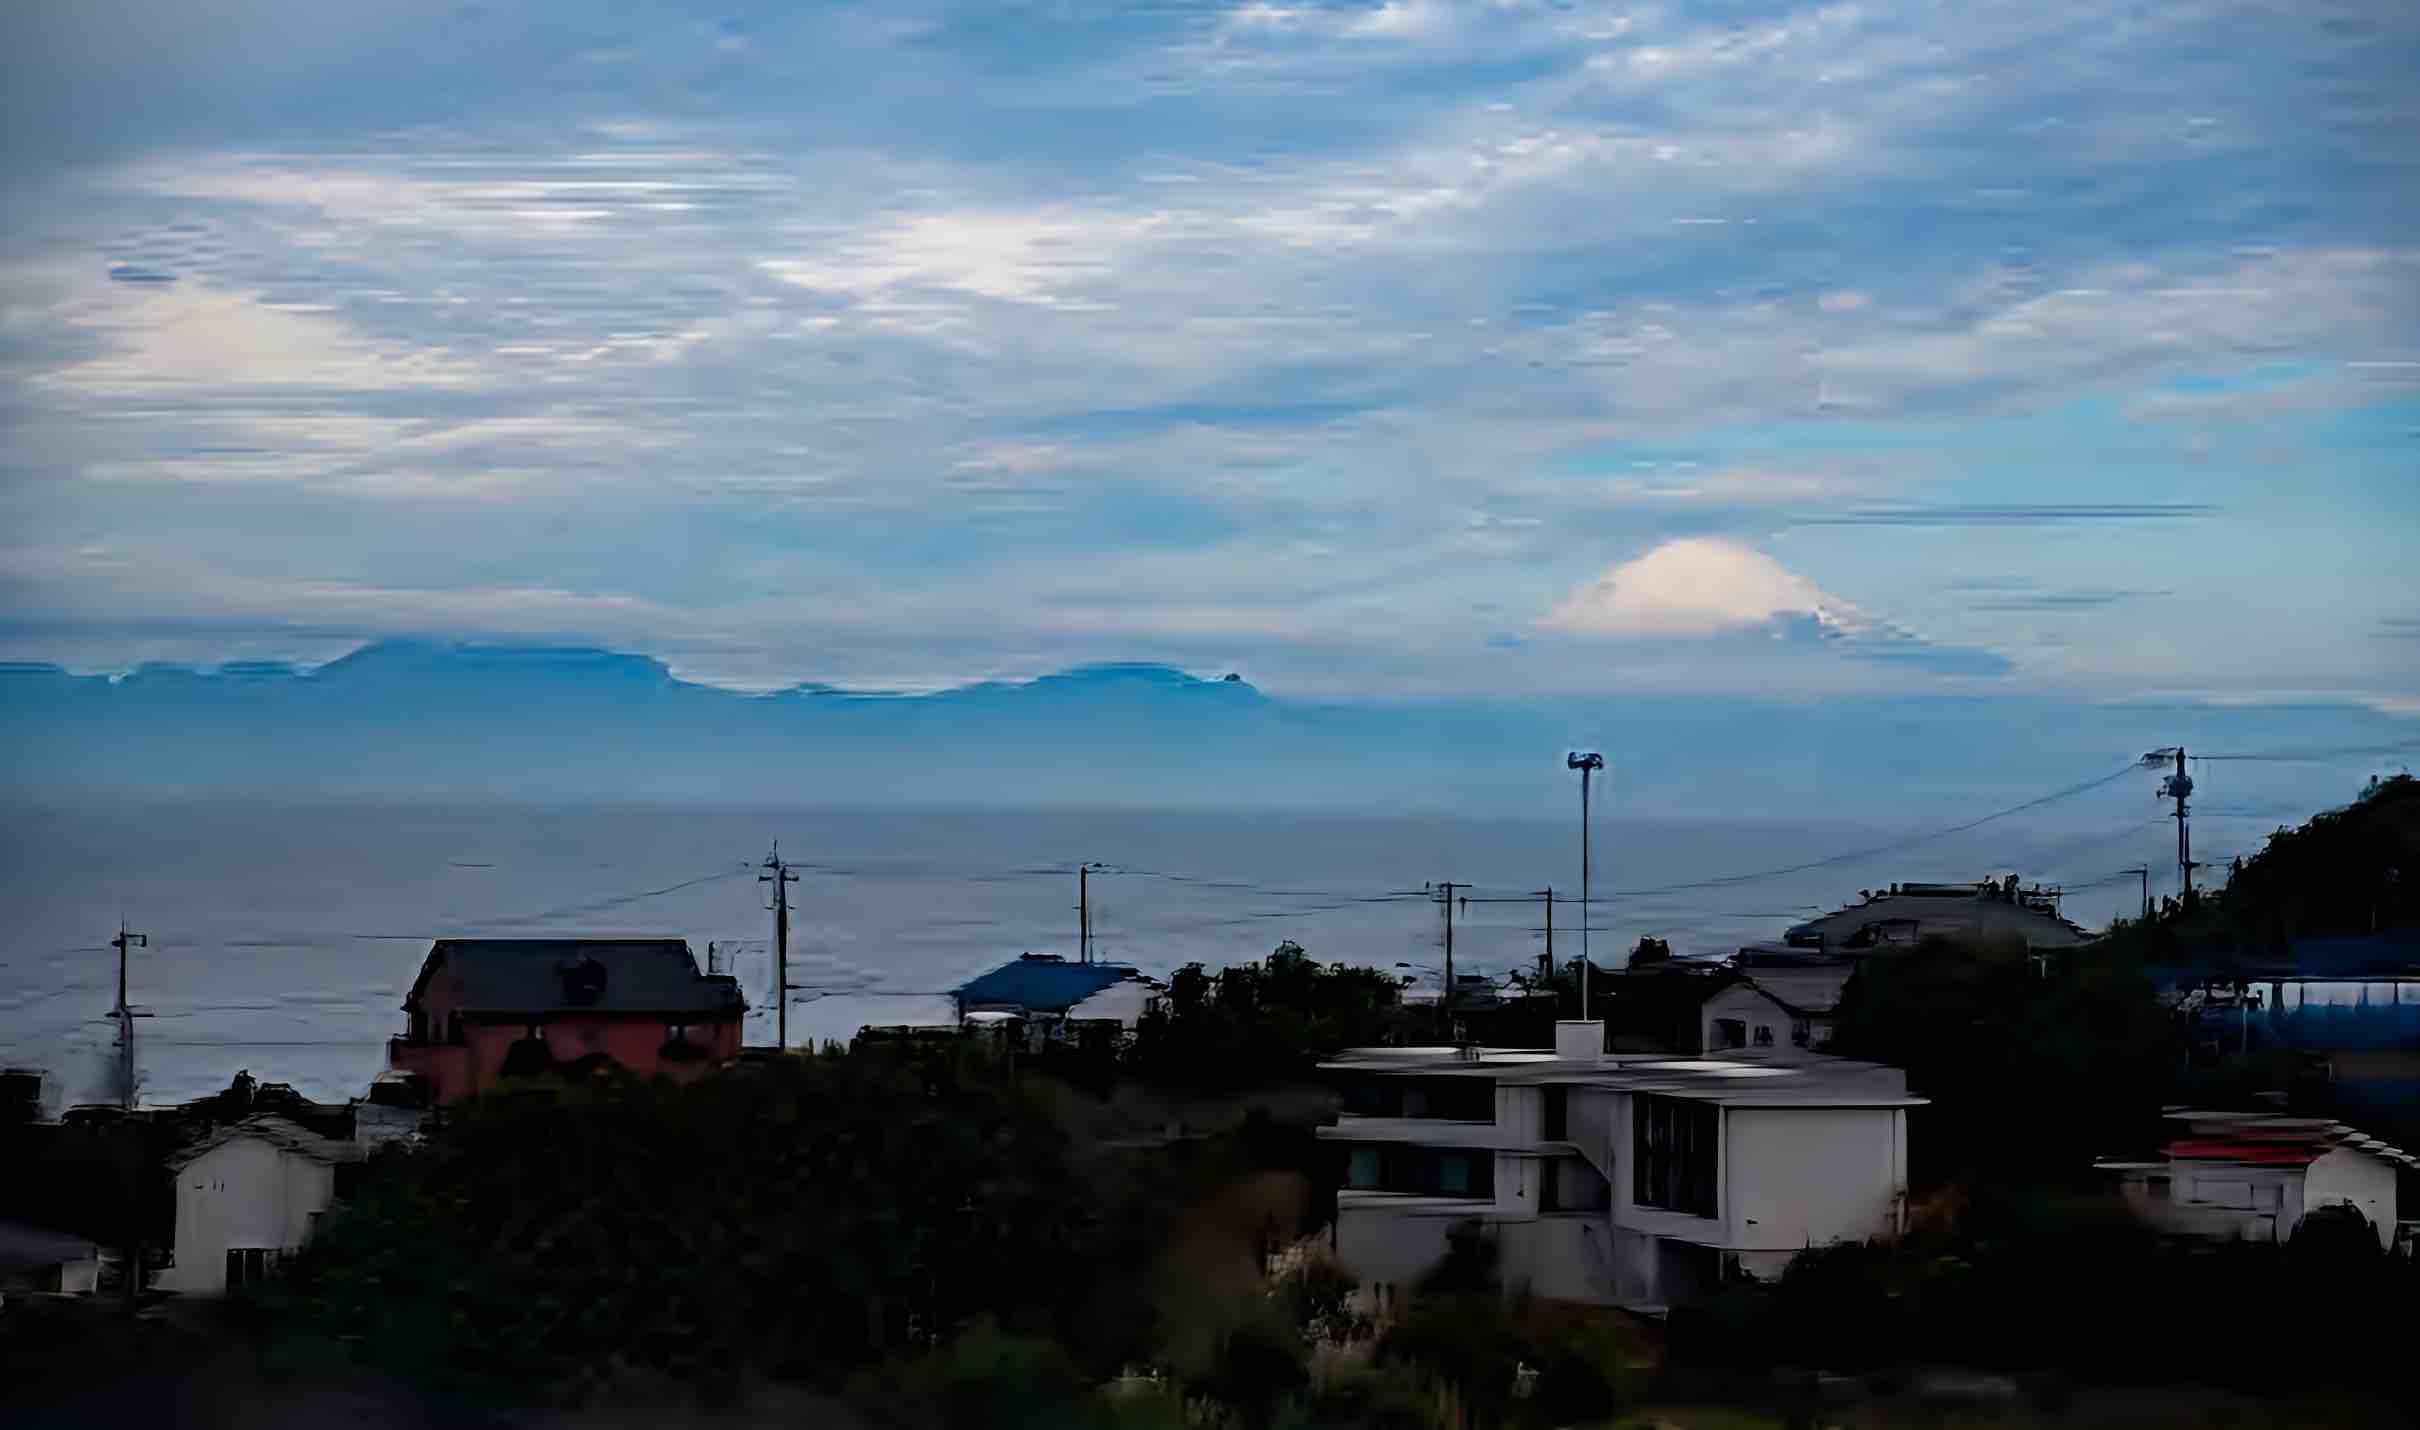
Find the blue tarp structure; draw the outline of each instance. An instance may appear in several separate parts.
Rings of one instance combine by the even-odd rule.
[[[1063,1013],[1104,988],[1141,976],[1131,964],[1071,963],[1059,956],[1028,953],[953,990],[963,1009],[1017,1009],[1032,1013]]]

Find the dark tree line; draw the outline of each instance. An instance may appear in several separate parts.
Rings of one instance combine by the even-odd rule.
[[[1395,1041],[1406,1024],[1397,977],[1373,968],[1321,963],[1289,940],[1260,962],[1231,966],[1214,974],[1197,962],[1174,972],[1165,1001],[1140,1020],[1129,1062],[1134,1072],[1152,1079],[1182,1084],[1236,1087],[1308,1073],[1318,1060],[1343,1048]]]

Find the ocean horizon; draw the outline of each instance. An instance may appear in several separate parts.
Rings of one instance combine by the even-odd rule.
[[[1215,967],[1256,959],[1289,938],[1322,960],[1374,965],[1432,981],[1442,954],[1444,916],[1422,886],[1447,879],[1466,886],[1455,907],[1456,970],[1495,974],[1533,965],[1545,947],[1543,887],[1554,886],[1557,955],[1579,952],[1578,820],[1131,810],[960,811],[612,804],[566,807],[350,801],[345,800],[20,802],[9,811],[1,902],[11,934],[0,959],[0,1063],[45,1070],[54,1108],[107,1097],[118,919],[151,939],[130,956],[130,1002],[153,1011],[137,1028],[144,1102],[176,1102],[223,1088],[239,1069],[326,1100],[359,1095],[383,1064],[385,1040],[402,1029],[401,999],[436,936],[606,933],[680,936],[738,977],[750,1001],[746,1042],[774,1043],[772,928],[755,868],[776,841],[802,877],[793,888],[790,1043],[850,1038],[861,1025],[946,1019],[951,987],[1024,951],[1077,954],[1077,864],[1106,863],[1091,879],[1096,956],[1160,975],[1194,961]],[[1890,881],[2020,874],[2030,881],[2148,861],[2156,896],[2174,886],[2156,867],[2170,832],[2135,801],[2101,798],[1820,867],[1692,889],[1671,887],[1798,865],[1906,833],[1873,825],[1764,818],[1661,820],[1603,810],[1596,821],[1592,954],[1603,965],[1651,934],[1686,956],[1720,956]],[[2088,928],[2135,907],[2140,886],[2130,877],[2075,891],[2065,909]]]

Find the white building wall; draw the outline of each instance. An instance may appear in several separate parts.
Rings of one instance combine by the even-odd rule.
[[[1728,1109],[1722,1143],[1724,1236],[1728,1246],[1745,1251],[1787,1252],[1844,1240],[1861,1240],[1893,1231],[1902,1188],[1903,1126],[1898,1108],[1735,1108]]]
[[[1447,1234],[1457,1218],[1431,1214],[1410,1214],[1391,1207],[1340,1207],[1334,1251],[1339,1261],[1364,1283],[1385,1283],[1409,1289],[1438,1265],[1448,1250]]]
[[[1552,1172],[1545,1159],[1535,1156],[1503,1152],[1494,1155],[1494,1212],[1499,1217],[1535,1217],[1541,1205],[1543,1179]]]
[[[1746,1048],[1791,1046],[1792,1014],[1769,995],[1745,985],[1734,985],[1706,1000],[1700,1010],[1700,1051],[1711,1052],[1721,1049],[1715,1032],[1718,1020],[1736,1020],[1745,1024]],[[1769,1040],[1759,1044],[1758,1035],[1760,1027]]]
[[[2383,1249],[2390,1249],[2397,1220],[2397,1183],[2394,1165],[2357,1148],[2338,1146],[2310,1164],[2303,1178],[2301,1214],[2306,1215],[2330,1204],[2350,1203],[2369,1219]]]
[[[293,1250],[305,1244],[315,1215],[333,1203],[333,1167],[259,1137],[238,1137],[213,1149],[177,1172],[174,1264],[154,1280],[158,1289],[212,1295],[225,1291],[227,1250],[251,1248]]]
[[[1499,1252],[1499,1265],[1507,1291],[1526,1291],[1541,1298],[1607,1305],[1618,1300],[1618,1271],[1610,1241],[1610,1229],[1600,1214],[1594,1217],[1579,1215],[1552,1215],[1527,1221],[1502,1223],[1493,1229]]]
[[[1537,1086],[1521,1086],[1498,1084],[1495,1089],[1495,1124],[1499,1133],[1509,1139],[1535,1140],[1543,1136],[1544,1104],[1544,1088]]]
[[[1149,1003],[1160,994],[1149,984],[1139,980],[1126,980],[1101,989],[1068,1009],[1065,1021],[1075,1022],[1116,1020],[1126,1033],[1133,1033]]]

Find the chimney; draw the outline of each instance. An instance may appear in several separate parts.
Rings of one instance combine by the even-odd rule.
[[[1555,1025],[1555,1054],[1559,1059],[1589,1062],[1601,1061],[1604,1053],[1605,1037],[1603,1020],[1558,1020]]]

